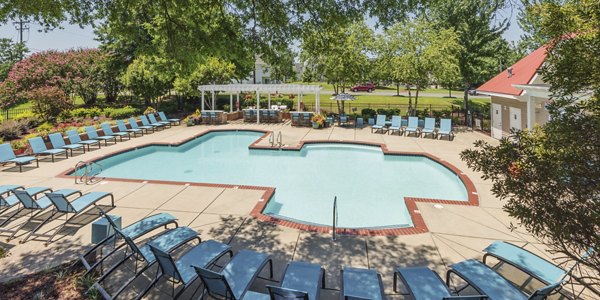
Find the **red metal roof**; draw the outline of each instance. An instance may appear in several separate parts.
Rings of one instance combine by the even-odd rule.
[[[546,58],[546,46],[542,46],[512,65],[512,76],[508,78],[508,69],[502,72],[479,87],[476,91],[483,92],[488,92],[500,94],[504,94],[517,96],[521,95],[523,91],[513,87],[512,84],[529,84]]]

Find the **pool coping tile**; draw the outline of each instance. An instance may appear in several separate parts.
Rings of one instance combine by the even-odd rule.
[[[119,150],[92,158],[87,162],[93,162],[130,151],[152,146],[163,146],[176,147],[210,133],[217,132],[239,131],[264,133],[255,141],[249,145],[249,149],[299,151],[306,145],[315,144],[348,144],[377,147],[381,149],[384,155],[415,156],[426,157],[443,166],[457,175],[466,188],[468,197],[467,201],[463,201],[409,197],[405,197],[404,200],[413,223],[414,227],[380,228],[336,228],[336,234],[345,235],[374,236],[395,236],[419,234],[429,232],[428,228],[416,204],[417,202],[426,203],[473,206],[479,206],[479,197],[474,184],[466,174],[447,161],[425,152],[412,152],[390,151],[385,143],[348,140],[303,140],[294,146],[271,147],[258,144],[273,132],[268,130],[252,129],[212,128],[177,142],[168,143],[164,142],[153,142]],[[275,187],[223,184],[201,183],[178,181],[111,178],[107,178],[103,180],[111,181],[179,185],[256,190],[264,191],[263,195],[251,211],[250,215],[258,220],[282,226],[310,232],[328,233],[332,231],[331,226],[301,223],[268,215],[262,213],[275,191]],[[55,176],[59,178],[72,178],[69,174],[75,170],[74,166]]]

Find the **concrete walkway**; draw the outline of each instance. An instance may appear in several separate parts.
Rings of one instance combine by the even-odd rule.
[[[338,127],[316,130],[305,128],[293,128],[289,124],[275,125],[260,125],[236,122],[226,125],[216,126],[178,126],[53,163],[41,161],[39,169],[29,169],[22,173],[4,169],[0,174],[0,184],[20,184],[26,186],[46,186],[54,188],[75,188],[84,191],[105,191],[115,193],[116,207],[109,213],[122,216],[124,226],[145,216],[159,212],[168,212],[178,217],[180,226],[189,226],[198,231],[204,240],[213,239],[230,244],[236,250],[244,248],[270,253],[275,259],[276,271],[275,278],[280,278],[286,263],[292,260],[302,260],[321,264],[326,268],[327,288],[339,289],[339,270],[344,266],[372,268],[382,273],[386,293],[393,294],[392,287],[393,272],[396,267],[424,265],[433,268],[443,275],[450,264],[470,258],[481,258],[483,248],[495,240],[506,240],[546,257],[542,245],[521,229],[510,230],[512,220],[501,208],[503,204],[490,193],[491,183],[483,180],[460,160],[459,152],[472,146],[474,141],[482,139],[492,143],[497,141],[478,133],[458,133],[454,141],[438,140],[371,134],[368,127],[360,129]],[[144,182],[102,181],[93,185],[75,184],[72,178],[56,178],[59,174],[72,167],[80,160],[85,161],[120,150],[152,142],[177,142],[211,128],[281,130],[284,144],[293,146],[302,140],[351,140],[384,143],[392,151],[428,152],[453,164],[469,176],[474,183],[480,198],[480,205],[476,207],[444,205],[440,208],[428,203],[418,203],[418,207],[430,232],[421,234],[392,237],[370,236],[341,236],[333,242],[330,235],[302,231],[261,222],[248,215],[264,191],[191,186],[183,184],[157,184]],[[77,258],[90,244],[91,222],[98,216],[92,211],[77,221],[76,225],[60,233],[48,247],[44,247],[43,240],[61,221],[54,221],[40,230],[40,234],[22,245],[17,240],[0,244],[11,253],[0,261],[0,280],[5,281],[22,275],[40,271]],[[9,230],[25,220],[19,219],[4,228]],[[267,146],[268,138],[259,143]],[[2,241],[9,233],[3,232]],[[161,297],[159,293],[149,297]]]

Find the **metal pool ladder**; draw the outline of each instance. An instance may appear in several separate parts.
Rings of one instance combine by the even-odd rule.
[[[272,132],[272,133],[269,138],[269,142],[271,143],[271,147],[275,147],[276,144],[279,148],[282,148],[283,145],[282,140],[282,134],[280,130],[277,134],[276,138],[275,136],[275,132]]]
[[[84,169],[83,173],[79,176],[75,175],[75,184],[82,183],[88,184],[94,180],[98,174],[102,173],[103,167],[101,164],[95,162],[91,162],[79,161],[75,166],[75,172],[82,168]],[[93,166],[97,166],[97,171]]]
[[[335,241],[336,239],[336,226],[338,222],[337,205],[337,196],[334,197],[333,206],[333,213],[332,232],[332,240]]]

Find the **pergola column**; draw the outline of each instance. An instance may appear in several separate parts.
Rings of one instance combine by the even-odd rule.
[[[320,111],[320,94],[318,90],[317,90],[315,95],[316,101],[316,111],[314,112],[319,113]]]
[[[257,124],[260,124],[260,93],[258,89],[257,89],[256,93],[257,97],[257,105],[256,110],[257,120]]]
[[[269,91],[268,96],[268,109],[271,109],[271,94]]]
[[[211,109],[214,110],[215,110],[215,92],[213,89],[212,94],[212,100]]]
[[[237,93],[236,96],[236,111],[239,111],[240,104],[239,103],[239,93]]]
[[[204,90],[202,90],[201,93],[201,111],[204,111],[205,109],[204,104],[205,100],[204,95]]]

